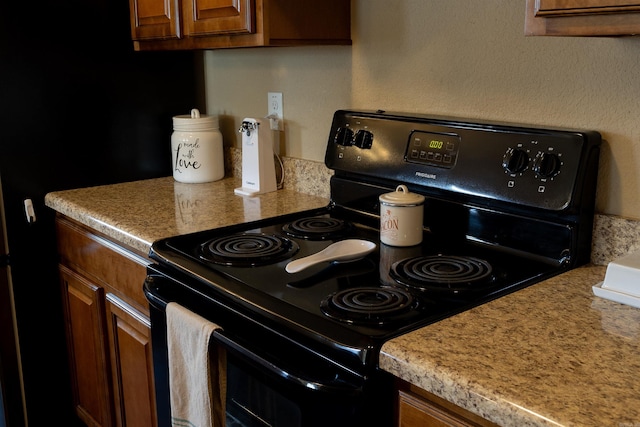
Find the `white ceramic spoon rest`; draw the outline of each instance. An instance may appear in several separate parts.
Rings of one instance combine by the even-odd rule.
[[[361,258],[372,252],[376,248],[376,244],[367,240],[353,239],[348,239],[337,242],[330,245],[321,251],[311,255],[291,261],[286,265],[285,270],[289,273],[296,273],[321,262],[330,261],[349,261]]]

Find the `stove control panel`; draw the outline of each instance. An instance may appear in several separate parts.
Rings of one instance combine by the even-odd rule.
[[[522,172],[529,167],[530,161],[529,153],[521,148],[514,148],[510,147],[507,150],[503,158],[503,167],[507,173],[517,174]]]
[[[516,148],[508,148],[503,158],[502,165],[506,173],[512,176],[520,176],[526,171],[530,169],[535,173],[535,176],[541,179],[552,179],[560,173],[563,164],[562,153],[556,153],[554,147],[549,147],[547,151],[539,151],[532,157],[532,151],[524,149],[521,145]]]
[[[376,182],[404,183],[428,195],[431,190],[437,190],[441,196],[442,190],[468,198],[488,201],[497,200],[515,204],[555,211],[561,211],[571,207],[580,196],[584,185],[595,186],[601,137],[597,132],[538,128],[508,124],[480,123],[450,118],[406,115],[397,113],[350,111],[337,111],[334,116],[324,163],[338,173],[354,174]]]
[[[364,149],[368,149],[372,148],[374,138],[372,132],[366,129],[360,129],[354,132],[348,125],[337,129],[333,138],[333,142],[338,145],[345,146],[355,146]]]
[[[460,137],[456,134],[440,134],[421,131],[413,131],[410,136],[406,157],[406,161],[411,162],[445,168],[451,168],[455,166],[458,155],[458,150],[460,143]]]
[[[353,145],[354,139],[354,133],[349,126],[345,126],[337,129],[334,134],[333,141],[336,145],[349,146]]]
[[[560,173],[562,163],[561,154],[559,155],[552,152],[538,152],[535,157],[533,163],[533,169],[537,176],[543,179],[547,178],[551,179]]]

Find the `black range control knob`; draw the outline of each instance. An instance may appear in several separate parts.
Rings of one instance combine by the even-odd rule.
[[[502,167],[508,172],[513,174],[522,172],[526,169],[529,164],[529,157],[528,153],[524,150],[517,148],[509,148],[503,157]]]
[[[557,154],[551,153],[539,152],[536,156],[533,163],[533,169],[538,177],[546,178],[550,178],[556,176],[560,171],[562,162]]]
[[[353,137],[354,133],[349,127],[345,127],[338,128],[334,137],[334,143],[340,145],[347,146],[351,146],[353,143]]]
[[[356,132],[354,144],[359,147],[365,149],[369,149],[372,147],[373,139],[373,135],[370,131],[364,130],[360,130]]]

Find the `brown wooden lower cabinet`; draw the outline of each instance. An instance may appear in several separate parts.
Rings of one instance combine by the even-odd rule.
[[[498,427],[497,425],[480,417],[441,398],[407,383],[399,381],[397,391],[397,413],[398,427]]]
[[[157,426],[155,406],[155,396],[153,388],[153,369],[150,336],[150,323],[148,318],[111,293],[107,295],[107,309],[109,344],[113,369],[114,396],[115,402],[116,420],[118,426]]]
[[[149,313],[142,289],[147,265],[150,261],[143,255],[122,247],[106,237],[63,216],[58,216],[56,221],[62,290],[75,409],[78,416],[88,427],[153,427],[157,425],[153,376]]]
[[[60,266],[60,272],[63,288],[67,329],[67,338],[72,378],[74,401],[78,417],[89,426],[112,426],[112,417],[110,375],[109,362],[106,349],[107,344],[106,340],[103,317],[104,309],[104,290],[64,266]]]

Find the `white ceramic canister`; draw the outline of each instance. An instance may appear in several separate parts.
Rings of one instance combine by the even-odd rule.
[[[408,189],[405,185],[399,185],[394,192],[383,194],[379,196],[380,206],[380,239],[382,243],[393,246],[413,246],[421,243],[423,236],[423,221],[424,203],[425,197],[415,193],[410,193]]]
[[[171,137],[173,176],[176,181],[187,183],[201,183],[214,181],[224,178],[224,172],[223,140],[219,128],[218,117],[210,115],[200,115],[199,109],[192,109],[190,115],[173,116],[173,132]]]

